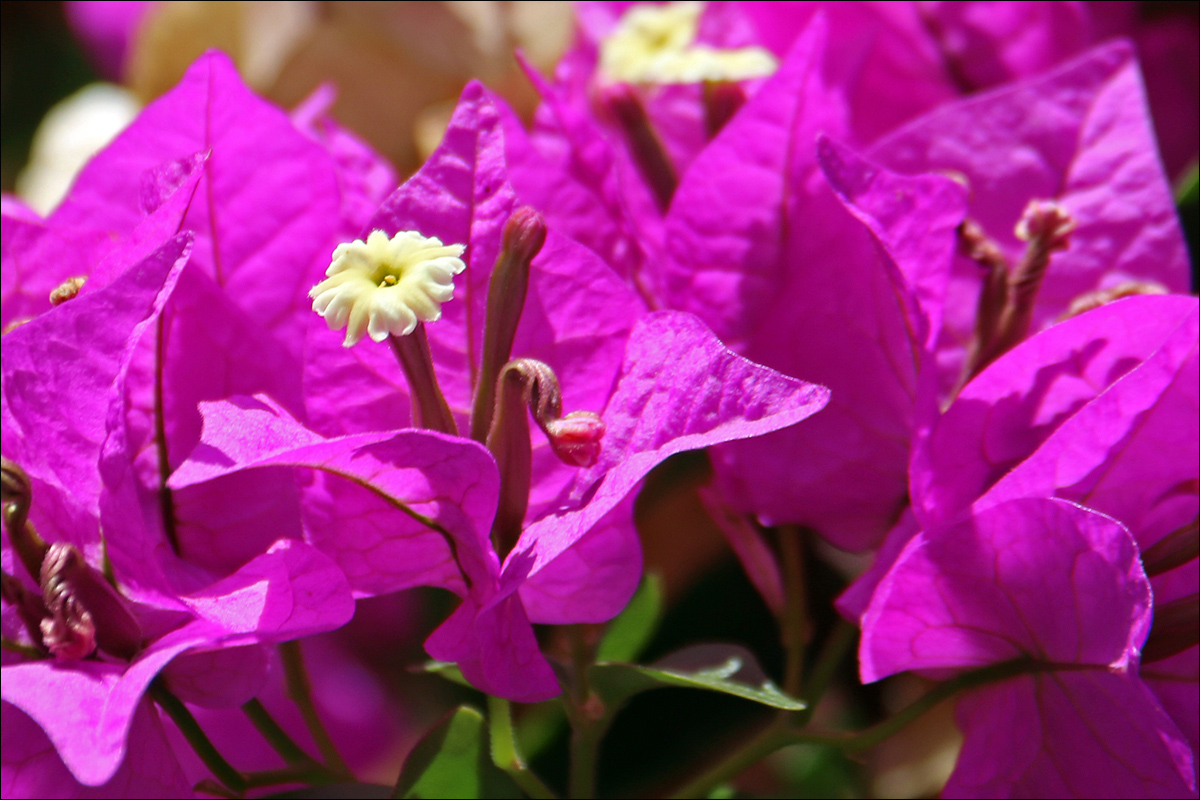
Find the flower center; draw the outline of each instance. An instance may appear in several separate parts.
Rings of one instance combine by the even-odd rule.
[[[768,51],[760,47],[718,48],[695,43],[703,3],[680,2],[657,6],[639,6],[624,15],[610,36],[602,43],[599,70],[606,80],[618,82],[671,84],[707,81],[735,81],[766,76],[775,72],[778,63]]]
[[[330,330],[347,329],[344,346],[351,347],[366,335],[380,343],[390,335],[405,336],[413,332],[418,322],[430,322],[441,318],[441,304],[453,298],[453,276],[466,269],[461,257],[465,245],[445,245],[435,237],[425,237],[414,231],[401,231],[389,239],[386,233],[376,229],[364,240],[341,244],[334,250],[326,278],[309,292],[314,310],[325,318]]]

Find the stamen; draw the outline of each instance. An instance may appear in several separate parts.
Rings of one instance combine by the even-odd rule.
[[[1077,226],[1077,220],[1056,201],[1031,200],[1015,228],[1015,235],[1028,243],[1025,253],[1015,268],[1010,269],[999,250],[973,222],[960,226],[960,251],[978,261],[989,270],[979,301],[975,338],[965,364],[958,390],[995,360],[1022,341],[1028,334],[1037,295],[1053,254],[1069,248],[1069,236]]]
[[[431,322],[441,318],[441,304],[453,298],[453,277],[466,269],[461,257],[465,245],[445,245],[435,237],[425,237],[415,231],[401,231],[389,239],[383,231],[375,230],[366,239],[339,245],[334,251],[326,279],[310,290],[314,310],[325,318],[331,330],[346,328],[345,347],[353,346],[367,333],[375,342],[383,342],[389,335],[406,336],[415,331],[418,321]]]
[[[87,280],[86,276],[76,276],[67,279],[50,293],[49,300],[53,306],[57,306],[76,297]]]
[[[1146,281],[1129,281],[1106,289],[1100,289],[1083,294],[1073,300],[1069,308],[1058,320],[1061,321],[1100,307],[1126,297],[1142,295],[1163,295],[1168,293],[1166,287],[1159,283]]]

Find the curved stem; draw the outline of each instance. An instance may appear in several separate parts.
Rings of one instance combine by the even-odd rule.
[[[338,752],[331,738],[321,722],[312,699],[311,686],[304,664],[299,640],[294,640],[280,644],[280,651],[285,672],[288,696],[299,708],[308,730],[321,753],[326,765],[331,771],[346,776],[351,776],[350,770]]]
[[[203,763],[223,785],[236,795],[243,795],[247,787],[244,777],[218,751],[184,703],[167,689],[162,677],[153,679],[148,693],[174,722]]]
[[[510,702],[505,699],[488,695],[488,715],[491,756],[494,764],[508,774],[527,795],[538,800],[552,800],[557,796],[528,767],[518,750],[513,728]]]
[[[783,717],[779,716],[757,735],[716,766],[698,776],[670,795],[669,798],[692,798],[705,797],[717,786],[735,778],[745,770],[767,756],[795,741],[795,734],[787,730]]]
[[[801,696],[807,705],[805,709],[794,714],[793,721],[803,726],[812,717],[832,678],[840,666],[848,651],[854,644],[858,636],[858,627],[844,620],[840,620],[825,642],[805,685]]]
[[[839,747],[848,755],[868,750],[881,743],[945,700],[961,691],[1014,676],[1039,670],[1038,665],[1026,660],[1015,660],[993,665],[962,674],[935,687],[894,715],[864,730],[844,737],[833,737],[826,742]]]
[[[317,762],[280,726],[258,699],[252,699],[241,706],[243,712],[268,743],[288,764],[316,766]]]
[[[850,756],[868,750],[895,734],[940,703],[961,691],[1007,678],[1045,668],[1027,660],[1016,660],[993,665],[963,674],[934,688],[892,717],[857,733],[825,733],[790,729],[785,715],[778,716],[774,722],[724,760],[686,784],[670,796],[674,798],[705,797],[717,786],[734,778],[753,764],[786,746],[797,744],[817,744],[833,747]]]

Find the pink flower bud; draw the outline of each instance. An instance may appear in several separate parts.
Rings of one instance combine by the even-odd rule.
[[[558,420],[547,422],[544,427],[553,451],[563,462],[573,466],[586,467],[592,466],[598,461],[601,450],[601,441],[606,429],[605,423],[597,414],[587,411],[575,411]]]
[[[87,563],[82,554],[74,545],[58,542],[51,545],[42,565],[41,584],[43,597],[49,616],[41,624],[44,644],[61,660],[72,660],[85,657],[98,647],[108,653],[123,658],[132,658],[140,647],[141,629],[122,598],[99,571]]]

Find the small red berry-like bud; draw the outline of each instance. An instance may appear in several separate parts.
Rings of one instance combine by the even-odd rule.
[[[544,428],[553,451],[563,462],[573,466],[586,467],[592,466],[598,461],[601,450],[601,440],[606,430],[605,423],[597,414],[587,411],[575,411],[560,419],[547,422]]]

